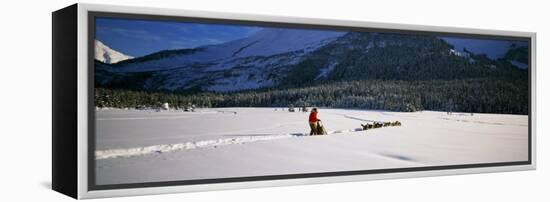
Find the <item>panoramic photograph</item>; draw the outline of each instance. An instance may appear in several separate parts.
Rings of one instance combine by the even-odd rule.
[[[95,152],[95,185],[108,185],[286,175],[443,166],[484,164],[529,161],[529,40],[484,36],[450,35],[436,33],[374,32],[359,30],[299,28],[272,25],[174,21],[96,17],[94,50]]]

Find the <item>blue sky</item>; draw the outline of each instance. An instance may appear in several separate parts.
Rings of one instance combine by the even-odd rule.
[[[204,45],[217,44],[246,37],[256,32],[261,29],[260,27],[244,26],[239,26],[224,24],[187,23],[167,21],[156,21],[134,20],[111,18],[96,18],[96,38],[113,49],[128,55],[135,56],[142,56],[162,50],[173,49],[192,48]]]

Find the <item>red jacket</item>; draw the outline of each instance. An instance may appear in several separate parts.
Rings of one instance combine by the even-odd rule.
[[[309,116],[309,122],[316,122],[320,119],[317,118],[317,112],[311,112]]]

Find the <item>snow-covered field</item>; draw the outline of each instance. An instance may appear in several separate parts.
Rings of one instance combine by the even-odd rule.
[[[272,108],[218,108],[214,109],[200,109],[195,112],[169,111],[156,112],[141,110],[126,110],[112,109],[96,111],[96,181],[97,185],[202,179],[291,174],[395,168],[519,161],[525,161],[528,157],[528,117],[524,115],[469,114],[426,111],[413,113],[335,109],[320,109],[319,116],[330,135],[309,137],[308,112],[290,112]],[[375,121],[396,121],[402,122],[403,126],[389,127],[361,131],[360,124]]]

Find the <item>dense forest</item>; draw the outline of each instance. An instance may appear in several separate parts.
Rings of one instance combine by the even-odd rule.
[[[183,107],[191,103],[200,107],[288,107],[315,106],[320,107],[374,109],[400,111],[411,111],[427,110],[514,114],[528,114],[528,89],[524,81],[505,81],[498,79],[485,78],[483,79],[441,80],[421,81],[385,80],[365,80],[336,82],[306,87],[286,89],[267,89],[252,91],[245,91],[233,93],[196,93],[154,92],[130,90],[95,88],[95,94],[96,106],[101,107],[134,108],[158,106],[165,102],[176,108]]]

